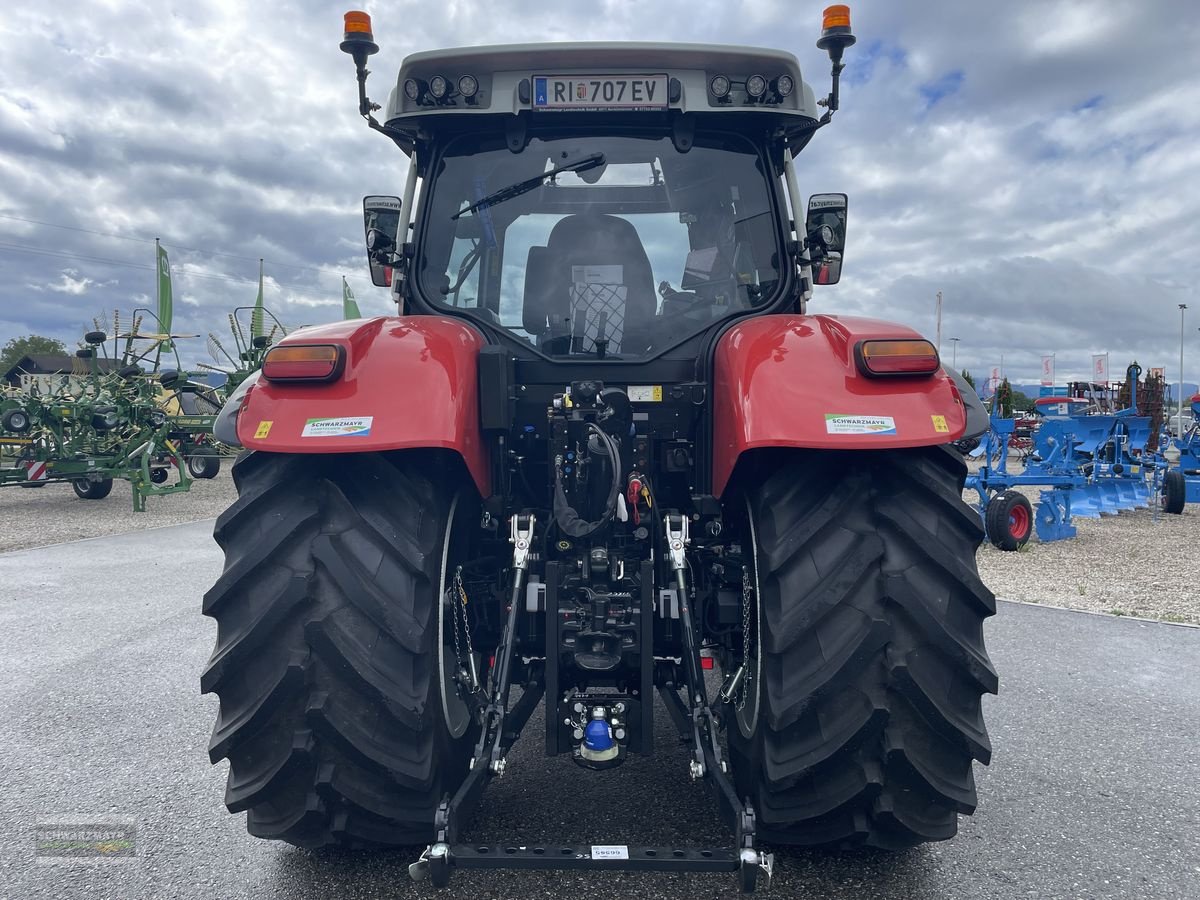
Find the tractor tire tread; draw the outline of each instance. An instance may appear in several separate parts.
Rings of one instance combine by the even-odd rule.
[[[445,729],[438,692],[435,583],[440,574],[441,546],[449,502],[437,468],[420,455],[412,453],[301,456],[253,453],[242,456],[232,469],[240,498],[218,519],[214,535],[226,554],[225,570],[204,598],[204,612],[218,620],[217,644],[201,680],[202,690],[219,694],[220,709],[210,745],[210,759],[231,762],[225,800],[230,812],[246,812],[249,833],[303,847],[409,845],[431,840],[436,804],[466,773],[469,740],[452,741]]]
[[[981,695],[998,690],[998,679],[984,647],[982,624],[996,610],[994,597],[979,578],[973,557],[984,535],[978,519],[960,498],[967,466],[951,447],[868,453],[808,453],[777,458],[771,474],[748,492],[757,532],[763,639],[762,703],[757,732],[750,739],[730,728],[730,749],[739,790],[756,807],[761,838],[778,844],[858,846],[898,849],[955,835],[958,815],[972,813],[977,802],[972,763],[990,761],[991,747],[981,713]]]
[[[1187,486],[1186,479],[1182,471],[1177,470],[1170,470],[1165,474],[1162,489],[1162,508],[1164,512],[1177,515],[1183,513],[1186,504]]]

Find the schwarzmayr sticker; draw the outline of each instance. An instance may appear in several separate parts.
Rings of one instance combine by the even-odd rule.
[[[826,433],[840,435],[849,434],[868,435],[892,435],[897,434],[893,417],[881,416],[825,414]]]
[[[338,418],[316,418],[308,419],[302,431],[301,437],[347,437],[368,436],[371,431],[373,417],[340,417]]]

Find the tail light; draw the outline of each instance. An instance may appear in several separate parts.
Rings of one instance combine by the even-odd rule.
[[[870,376],[930,376],[940,368],[940,362],[936,349],[927,339],[902,339],[898,340],[869,340],[860,342],[856,348],[857,363],[861,373]]]
[[[296,381],[327,382],[339,377],[344,367],[344,349],[336,345],[282,345],[268,351],[262,365],[262,376],[268,380],[275,382],[292,382]]]

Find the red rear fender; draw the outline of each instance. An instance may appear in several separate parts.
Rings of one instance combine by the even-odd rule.
[[[490,474],[479,424],[477,388],[477,353],[484,342],[479,333],[459,320],[444,317],[424,316],[354,320],[302,329],[283,339],[279,345],[336,344],[345,350],[345,368],[333,383],[273,383],[261,377],[245,398],[238,420],[238,438],[246,448],[284,453],[352,453],[414,448],[448,448],[461,455],[482,496],[490,495]]]
[[[953,380],[941,369],[929,377],[866,377],[858,371],[854,351],[860,340],[922,338],[919,334],[903,326],[872,319],[828,316],[772,315],[749,319],[724,334],[716,350],[714,390],[714,456],[713,489],[718,496],[724,491],[739,457],[748,450],[766,447],[872,450],[942,444],[960,437],[966,429],[966,410]]]

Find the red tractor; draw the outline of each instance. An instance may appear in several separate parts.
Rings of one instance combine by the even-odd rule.
[[[646,43],[478,47],[416,54],[405,59],[383,120],[365,93],[366,58],[377,50],[366,14],[348,13],[343,48],[356,59],[361,114],[410,158],[402,198],[366,198],[366,243],[375,284],[390,286],[400,314],[301,329],[280,341],[222,411],[217,437],[248,448],[233,470],[240,498],[216,524],[226,566],[203,607],[218,623],[218,642],[201,684],[221,700],[209,755],[230,761],[226,802],[255,835],[307,847],[429,844],[411,872],[445,885],[455,866],[734,870],[748,891],[772,863],[762,844],[901,847],[950,838],[977,803],[971,764],[991,757],[980,697],[998,688],[981,633],[995,601],[976,573],[980,520],[960,498],[966,466],[948,444],[987,429],[975,393],[942,366],[932,343],[900,324],[807,312],[813,286],[838,282],[845,240],[846,195],[816,194],[804,209],[794,159],[836,111],[843,50],[854,42],[846,7],[828,8],[820,42],[833,61],[832,92],[818,103],[790,53],[744,48]],[[715,786],[735,839],[728,848],[636,848],[609,834],[605,845],[543,847],[510,835],[493,844],[459,844],[458,834],[538,706],[545,705],[544,752],[571,756],[584,778],[611,778],[630,755],[653,753],[656,696],[687,742],[690,774]]]

